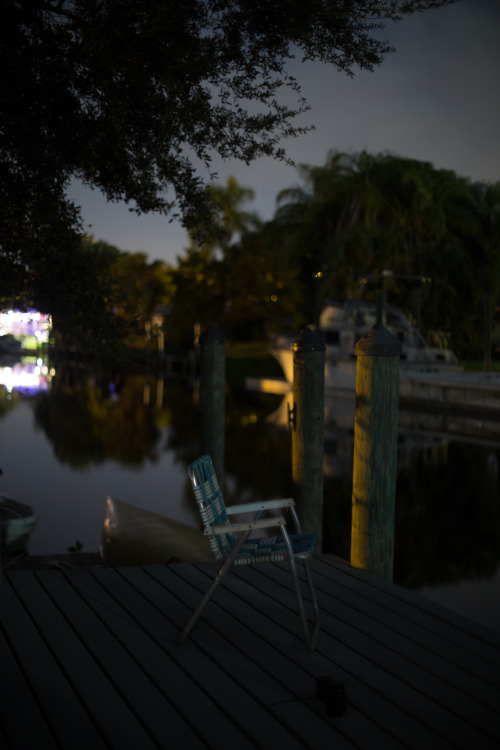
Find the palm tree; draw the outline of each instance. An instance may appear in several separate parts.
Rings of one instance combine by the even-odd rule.
[[[469,198],[462,213],[462,220],[459,230],[460,235],[467,258],[470,280],[476,304],[480,308],[482,298],[483,306],[483,365],[485,370],[491,370],[491,333],[493,301],[500,291],[500,182],[492,183],[483,183],[475,182],[469,184]]]
[[[299,172],[306,187],[297,187],[284,191],[277,197],[280,204],[275,218],[289,229],[289,253],[296,258],[301,270],[305,308],[309,321],[318,324],[320,311],[327,294],[351,296],[364,267],[371,265],[376,245],[372,232],[383,201],[377,187],[369,178],[374,158],[364,152],[358,156],[347,155],[332,151],[324,167],[301,166]]]

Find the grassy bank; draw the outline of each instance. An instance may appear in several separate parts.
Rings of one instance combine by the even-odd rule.
[[[484,365],[483,361],[465,361],[462,363],[466,371],[470,371],[475,372],[484,370]],[[500,360],[494,360],[491,364],[490,372],[500,372]]]
[[[275,377],[279,378],[284,376],[280,366],[277,361],[269,352],[268,342],[263,342],[227,342],[226,347],[226,359],[227,377],[230,382],[235,385],[243,385],[246,377]]]

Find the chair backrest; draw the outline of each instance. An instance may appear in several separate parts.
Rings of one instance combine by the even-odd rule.
[[[195,498],[199,508],[204,527],[229,524],[229,521],[222,495],[210,456],[204,455],[188,466],[188,473],[193,489]],[[209,544],[216,560],[223,560],[230,552],[236,541],[234,534],[230,533],[214,536],[208,538]]]

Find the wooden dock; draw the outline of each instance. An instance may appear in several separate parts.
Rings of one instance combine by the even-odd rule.
[[[458,748],[480,750],[500,747],[500,635],[449,612],[408,591],[361,572],[329,555],[314,559],[313,570],[322,616],[322,628],[316,653],[309,653],[302,644],[287,567],[272,564],[242,569],[228,576],[184,646],[176,645],[179,632],[216,570],[211,564],[118,568],[90,567],[86,569],[21,570],[3,574],[0,584],[0,747],[7,750],[126,750],[219,748],[318,748],[384,748]],[[324,703],[315,698],[316,679],[327,674],[345,684],[348,708],[342,717],[328,717]]]

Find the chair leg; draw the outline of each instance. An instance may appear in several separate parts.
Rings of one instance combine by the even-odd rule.
[[[219,570],[217,575],[206,594],[205,594],[197,608],[184,628],[178,640],[179,645],[182,645],[200,616],[204,608],[220,583],[224,574],[229,566],[227,559],[223,566]]]
[[[319,634],[320,626],[319,608],[310,570],[309,560],[304,557],[303,563],[311,596],[311,601],[314,617],[314,627],[309,646],[311,651],[315,650],[317,639]]]
[[[294,557],[290,555],[289,560],[290,569],[294,585],[296,598],[301,625],[304,638],[306,644],[310,650],[314,650],[312,646],[306,619],[302,595],[300,588],[300,582],[298,576]]]
[[[312,637],[310,634],[305,615],[303,600],[295,560],[291,543],[285,528],[281,528],[283,540],[287,549],[290,569],[292,575],[300,619],[305,642],[310,651],[314,651],[319,630],[319,610],[314,589],[307,558],[303,558],[304,565],[307,579],[311,593],[312,604],[314,615],[315,623]]]
[[[189,634],[209,600],[220,583],[223,577],[231,565],[239,550],[248,537],[251,531],[247,531],[240,536],[230,555],[225,560],[212,584],[188,622],[181,634],[178,641],[179,645],[183,643]]]

